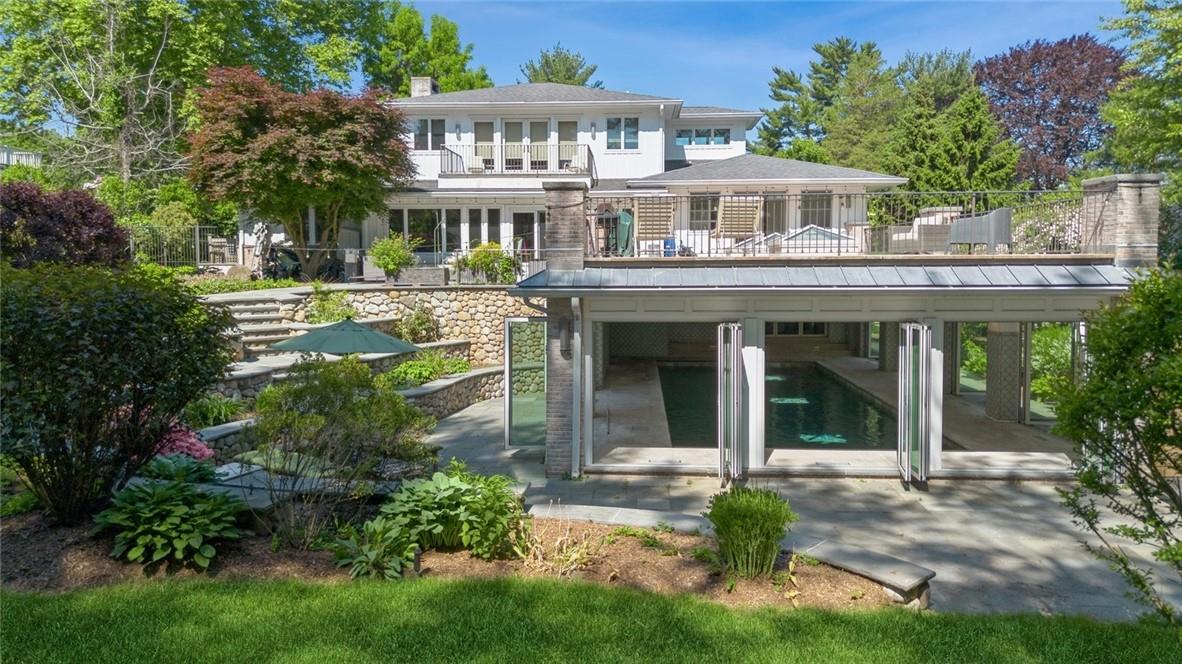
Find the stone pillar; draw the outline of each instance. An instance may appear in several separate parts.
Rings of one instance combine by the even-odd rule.
[[[943,363],[943,388],[945,394],[954,394],[958,392],[956,388],[959,382],[960,350],[959,325],[955,322],[944,322],[943,341],[944,346]]]
[[[988,417],[1001,421],[1019,421],[1021,414],[1021,403],[1022,349],[1018,323],[989,323],[987,330],[986,353],[987,358],[986,379],[985,412]]]
[[[1157,263],[1162,174],[1118,174],[1109,176],[1088,179],[1083,182],[1083,215],[1081,233],[1081,244],[1084,251],[1105,253],[1112,252],[1116,266],[1129,267],[1149,266]]]
[[[548,298],[547,303],[547,342],[546,439],[545,472],[547,477],[560,477],[572,471],[572,436],[579,424],[572,419],[573,401],[579,397],[579,388],[573,381],[575,358],[572,351],[573,321],[571,298]],[[584,246],[584,214],[587,185],[580,182],[543,182],[547,216],[544,257],[548,273],[583,270]]]
[[[879,371],[898,371],[898,351],[900,327],[898,322],[880,322],[879,345]]]

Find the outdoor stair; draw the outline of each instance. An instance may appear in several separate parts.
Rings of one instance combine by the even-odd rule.
[[[246,359],[272,354],[280,351],[272,351],[270,347],[274,344],[294,336],[294,332],[284,320],[279,302],[272,300],[256,300],[252,301],[230,303],[229,309],[242,338]]]

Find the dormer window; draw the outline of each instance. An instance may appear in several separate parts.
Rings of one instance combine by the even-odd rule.
[[[610,117],[606,119],[607,150],[635,150],[639,148],[639,117]]]
[[[444,119],[420,119],[415,123],[414,150],[438,150],[444,146],[446,130]]]

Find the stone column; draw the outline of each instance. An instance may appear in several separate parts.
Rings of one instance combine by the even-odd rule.
[[[943,342],[944,346],[943,363],[943,388],[945,394],[954,394],[958,392],[956,388],[959,382],[960,350],[959,327],[956,322],[944,322]]]
[[[1081,233],[1081,244],[1084,251],[1105,253],[1112,252],[1116,266],[1129,267],[1148,266],[1157,264],[1162,174],[1118,174],[1109,176],[1088,179],[1083,182],[1083,215]]]
[[[575,399],[579,398],[579,386],[574,384],[574,362],[580,361],[572,355],[573,317],[570,298],[548,298],[547,303],[547,342],[546,439],[545,472],[547,477],[560,477],[572,470],[572,437],[579,424],[573,421],[572,414]],[[546,268],[549,273],[583,270],[584,246],[584,208],[587,186],[580,182],[543,182],[547,219],[545,234],[545,252]]]
[[[879,371],[898,371],[898,350],[900,327],[898,322],[880,322],[879,347]]]
[[[985,412],[988,417],[1001,421],[1019,421],[1021,414],[1021,389],[1022,363],[1021,340],[1018,323],[989,323],[987,330],[986,353],[987,358],[986,379]]]

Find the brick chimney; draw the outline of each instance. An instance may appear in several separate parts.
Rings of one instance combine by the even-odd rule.
[[[439,88],[437,82],[431,77],[411,77],[411,97],[422,97],[439,93]]]

